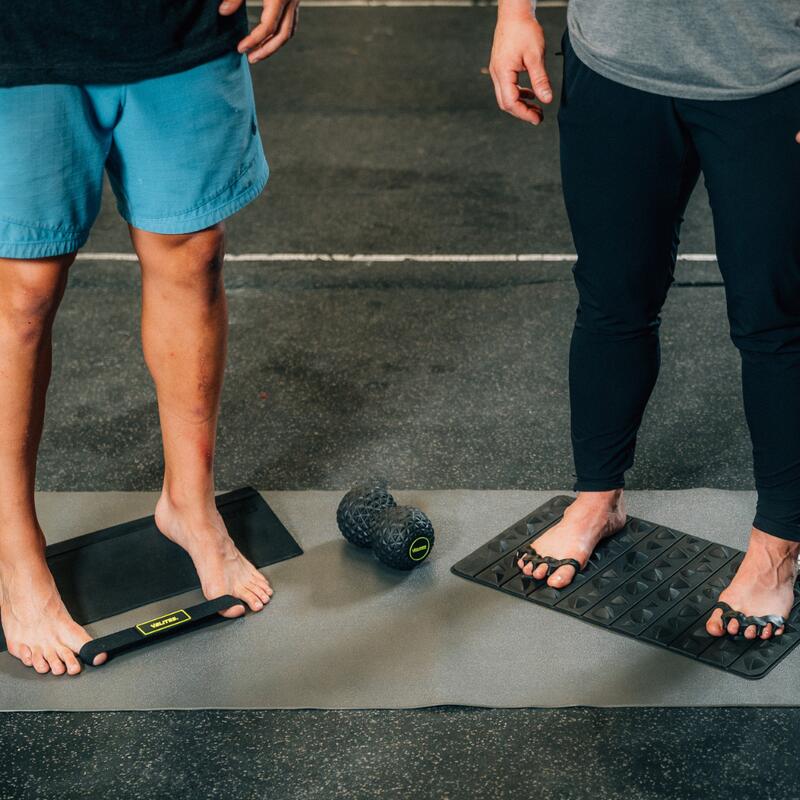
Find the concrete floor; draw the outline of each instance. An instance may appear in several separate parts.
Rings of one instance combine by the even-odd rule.
[[[576,300],[568,263],[341,264],[236,262],[227,267],[232,316],[231,357],[222,417],[218,469],[220,486],[249,482],[269,489],[340,488],[377,470],[398,486],[436,488],[551,488],[571,485],[565,359]],[[494,10],[425,8],[313,9],[304,16],[303,33],[271,62],[254,70],[261,124],[273,172],[266,194],[229,222],[231,253],[568,253],[573,249],[561,198],[554,114],[537,130],[497,113],[485,68]],[[137,326],[137,280],[135,264],[90,261],[77,264],[57,327],[58,352],[38,487],[52,490],[153,489],[160,483],[159,436],[150,382],[141,362]],[[664,315],[663,375],[642,430],[640,456],[629,480],[634,488],[751,488],[750,449],[739,398],[737,354],[728,339],[723,292],[715,264],[682,263]],[[108,196],[87,252],[129,252],[127,233]],[[684,252],[714,252],[710,220],[702,187],[691,204],[684,230]],[[558,90],[560,61],[556,52],[565,10],[541,10],[551,42],[551,71]]]

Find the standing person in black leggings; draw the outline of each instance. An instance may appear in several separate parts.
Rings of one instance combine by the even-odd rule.
[[[518,564],[527,572],[557,588],[568,585],[601,539],[618,531],[625,521],[623,491],[625,471],[632,466],[637,432],[659,370],[659,314],[673,277],[680,224],[689,197],[702,171],[711,201],[719,266],[725,283],[731,338],[741,354],[745,413],[752,438],[758,503],[746,557],[706,623],[710,635],[780,636],[792,605],[800,542],[800,4],[795,0],[712,0],[706,2],[644,3],[639,0],[571,0],[564,40],[564,84],[558,115],[564,195],[578,257],[574,270],[579,300],[570,353],[571,426],[578,495],[561,522],[542,536]],[[490,69],[500,108],[537,126],[553,94],[544,65],[545,39],[529,0],[500,0]],[[532,89],[519,86],[520,72],[528,72]]]

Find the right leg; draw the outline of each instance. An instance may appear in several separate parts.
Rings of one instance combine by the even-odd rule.
[[[0,88],[0,152],[15,154],[3,160],[0,170],[0,381],[4,391],[0,405],[0,616],[9,652],[39,672],[74,673],[81,670],[75,654],[90,636],[70,618],[59,596],[44,557],[44,540],[35,515],[33,497],[35,464],[44,415],[45,397],[50,374],[52,322],[66,283],[67,271],[77,251],[84,243],[100,205],[104,163],[111,141],[111,133],[118,111],[118,90],[113,86],[92,89],[63,83]]]
[[[36,260],[0,259],[0,377],[3,387],[3,401],[0,405],[0,617],[9,652],[40,673],[75,674],[81,670],[76,654],[91,637],[71,619],[60,598],[44,557],[44,537],[38,523],[34,506],[34,482],[36,458],[44,420],[45,400],[52,362],[52,323],[66,284],[67,272],[74,254]]]
[[[622,501],[623,474],[632,466],[636,436],[660,367],[659,314],[672,280],[683,213],[699,174],[698,158],[676,114],[672,99],[636,90],[603,78],[578,60],[566,36],[564,42],[564,84],[559,119],[564,196],[578,258],[573,270],[579,299],[570,352],[570,392],[572,437],[578,497],[560,522],[536,541],[537,553],[558,559],[573,558],[584,565],[599,541],[623,526],[626,518]],[[573,566],[561,566],[549,579],[550,586],[561,587],[569,583],[575,575]],[[541,579],[547,574],[547,564],[535,568],[528,562],[523,570]]]

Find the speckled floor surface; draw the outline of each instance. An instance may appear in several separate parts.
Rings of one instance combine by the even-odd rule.
[[[180,712],[0,715],[0,798],[34,800],[113,797],[117,800],[254,800],[264,798],[272,800],[444,800],[526,798],[560,800],[795,800],[800,794],[796,779],[797,743],[800,736],[800,709],[636,709],[491,710],[441,708],[416,711],[320,711]]]

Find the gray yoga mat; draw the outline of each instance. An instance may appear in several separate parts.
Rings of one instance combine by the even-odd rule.
[[[453,563],[556,493],[552,492],[492,491],[397,492],[398,501],[420,505],[434,521],[438,538],[430,560],[412,573],[391,572],[374,561],[371,554],[346,545],[335,527],[335,511],[341,492],[266,492],[268,502],[305,550],[305,555],[266,569],[277,591],[272,604],[262,613],[204,630],[118,659],[106,667],[71,678],[35,675],[7,654],[0,655],[0,710],[63,710],[219,708],[384,708],[460,704],[484,706],[607,706],[800,705],[800,654],[793,653],[762,681],[751,682],[585,624],[577,620],[460,579],[448,571]],[[725,544],[744,548],[755,501],[752,493],[693,490],[667,492],[645,491],[629,493],[629,513]],[[44,493],[39,496],[41,520],[51,542],[151,513],[156,494],[114,493]],[[199,593],[192,593],[89,626],[91,633],[102,634],[199,600]]]

